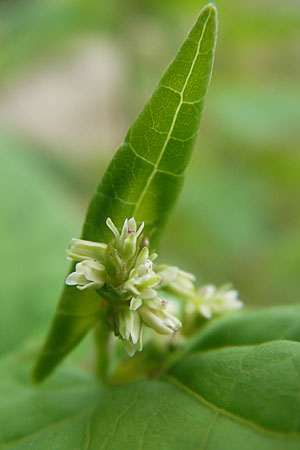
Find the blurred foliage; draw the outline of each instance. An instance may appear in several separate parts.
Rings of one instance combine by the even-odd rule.
[[[2,211],[0,224],[1,240],[1,267],[2,281],[0,285],[1,310],[0,321],[0,353],[23,341],[24,339],[43,331],[56,305],[58,291],[61,287],[61,278],[66,271],[68,265],[65,259],[65,251],[66,243],[72,235],[77,233],[79,222],[79,216],[73,206],[76,200],[49,165],[45,165],[44,161],[25,146],[16,141],[0,135],[0,159],[1,175],[0,179],[1,193],[1,207]]]
[[[248,304],[262,305],[291,303],[299,301],[300,239],[300,210],[299,99],[300,53],[299,43],[300,5],[298,0],[274,0],[243,2],[236,0],[221,0],[216,3],[219,9],[220,25],[215,71],[200,132],[200,138],[189,169],[184,190],[168,228],[161,258],[196,273],[200,282],[220,283],[230,280],[239,289],[241,298]],[[71,164],[64,147],[54,153],[48,143],[32,143],[32,139],[16,130],[18,138],[2,136],[0,141],[2,209],[0,231],[3,238],[0,295],[3,306],[0,321],[1,350],[8,348],[30,334],[41,332],[55,305],[66,267],[63,250],[69,238],[80,234],[80,219],[83,215],[89,198],[118,142],[112,137],[111,148],[103,148],[101,141],[97,151]],[[113,41],[124,55],[124,98],[118,100],[115,107],[124,109],[124,132],[150,94],[166,63],[182,39],[192,19],[202,5],[194,0],[141,1],[51,0],[16,0],[0,2],[1,63],[0,72],[3,88],[14,79],[34,71],[35,65],[64,52],[67,43],[92,34]],[[116,140],[121,135],[116,123]],[[11,317],[16,317],[13,327]]]

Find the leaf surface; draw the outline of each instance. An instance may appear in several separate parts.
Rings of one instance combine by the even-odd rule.
[[[188,163],[197,134],[205,98],[212,72],[217,29],[216,9],[213,4],[208,4],[202,10],[197,20],[176,56],[167,69],[153,95],[129,130],[124,141],[109,166],[97,191],[90,204],[83,229],[82,238],[93,241],[108,242],[113,237],[105,222],[107,217],[111,217],[117,227],[121,228],[125,218],[135,217],[138,224],[145,221],[145,234],[150,238],[151,246],[157,245],[158,238],[182,186],[184,171]],[[97,294],[88,291],[84,296],[73,287],[65,287],[50,332],[35,369],[34,374],[36,381],[40,381],[52,371],[58,363],[99,319],[99,305],[97,309]],[[77,308],[84,309],[85,320],[78,317]],[[85,306],[77,306],[81,301]]]
[[[78,373],[60,372],[40,387],[29,386],[25,375],[17,370],[8,372],[7,367],[0,367],[0,415],[2,448],[11,450],[57,448],[61,450],[138,449],[184,450],[188,449],[209,450],[252,450],[256,448],[263,450],[298,450],[300,446],[300,400],[298,395],[300,378],[300,343],[281,341],[255,346],[221,349],[214,351],[200,352],[185,358],[174,366],[162,380],[143,381],[109,389],[103,389],[87,376]]]

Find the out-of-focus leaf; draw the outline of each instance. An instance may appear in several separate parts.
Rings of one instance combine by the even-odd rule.
[[[35,337],[43,331],[55,307],[55,297],[60,284],[61,272],[67,270],[68,264],[64,257],[66,241],[78,227],[80,218],[78,212],[74,206],[74,197],[66,191],[66,187],[61,178],[44,163],[42,157],[38,157],[29,146],[22,144],[17,140],[0,134],[0,173],[1,210],[0,225],[1,242],[0,325],[0,353],[8,350],[29,338]]]
[[[11,450],[56,448],[62,450],[98,449],[103,448],[108,450],[141,448],[149,450],[193,449],[220,450],[252,450],[256,448],[262,450],[298,450],[300,445],[299,420],[300,411],[299,394],[299,365],[300,343],[280,341],[256,346],[234,348],[198,353],[183,359],[160,380],[142,381],[124,386],[104,389],[87,376],[76,373],[60,371],[42,386],[29,386],[25,375],[17,369],[9,370],[7,364],[0,366],[0,391],[1,395],[0,414],[2,448]]]
[[[176,56],[167,69],[153,95],[129,130],[124,142],[116,154],[108,168],[99,187],[90,204],[83,230],[83,238],[94,241],[107,242],[113,237],[105,222],[107,217],[111,217],[117,227],[121,227],[125,218],[134,216],[138,223],[145,222],[145,235],[149,236],[152,247],[157,244],[159,235],[175,202],[183,182],[183,174],[190,157],[197,134],[205,97],[212,73],[216,35],[216,7],[212,4],[208,4],[202,10],[197,20]],[[99,319],[96,294],[87,292],[84,297],[73,287],[65,287],[61,301],[48,338],[35,368],[34,376],[37,381],[42,379],[50,373],[58,362],[72,349],[81,338]],[[83,303],[80,314],[88,315],[88,320],[79,317],[76,310],[78,303]]]
[[[268,341],[279,340],[285,340],[300,341],[300,305],[290,305],[292,306],[274,307],[252,312],[244,312],[238,313],[222,318],[216,320],[210,324],[194,338],[189,346],[189,351],[197,351],[217,348],[222,347],[250,345],[264,343]]]

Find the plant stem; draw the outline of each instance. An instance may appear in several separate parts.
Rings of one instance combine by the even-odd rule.
[[[109,347],[111,334],[111,331],[105,322],[106,321],[101,321],[96,327],[95,331],[96,353],[96,374],[100,380],[106,383],[108,382],[108,378],[110,363]]]

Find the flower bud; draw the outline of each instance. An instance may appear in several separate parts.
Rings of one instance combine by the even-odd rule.
[[[91,260],[96,260],[99,262],[103,262],[106,249],[107,245],[103,243],[98,243],[90,241],[72,238],[69,244],[69,248],[67,250],[67,259],[76,261]]]
[[[189,299],[195,295],[195,288],[193,283],[195,280],[195,276],[178,268],[179,267],[163,265],[159,265],[155,268],[158,274],[162,280],[160,288],[165,288],[176,295],[185,299]]]
[[[121,235],[109,217],[106,222],[108,227],[110,228],[114,235],[116,240],[116,247],[124,261],[127,261],[133,258],[136,253],[137,249],[137,239],[141,234],[144,227],[144,222],[137,231],[137,228],[136,222],[134,218],[129,219],[125,219],[122,230]]]
[[[93,260],[86,260],[76,264],[75,268],[75,272],[70,273],[66,279],[65,283],[68,285],[76,285],[78,289],[83,290],[88,288],[95,289],[99,289],[105,284],[106,280],[106,273],[104,265]]]
[[[164,300],[158,297],[156,291],[154,291],[156,295],[155,297],[148,299],[143,298],[139,297],[132,297],[130,303],[130,309],[133,310],[137,310],[143,304],[143,300],[146,300],[145,304],[149,307],[155,309],[162,309],[166,307],[168,303]]]
[[[118,313],[117,320],[118,334],[120,335],[123,344],[129,356],[133,356],[136,351],[142,351],[142,323],[138,312],[129,310],[128,307],[125,307],[120,309]]]
[[[181,328],[182,326],[181,322],[175,317],[170,314],[166,311],[162,309],[156,309],[148,307],[147,304],[143,304],[139,309],[138,312],[144,324],[151,328],[155,331],[159,333],[164,335],[173,334]]]

